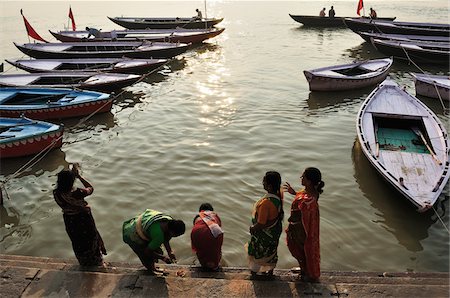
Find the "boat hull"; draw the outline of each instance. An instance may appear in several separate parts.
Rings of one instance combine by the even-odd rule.
[[[209,28],[221,22],[224,18],[214,19],[208,19],[207,21],[201,20],[197,20],[190,18],[169,18],[165,19],[149,18],[120,18],[108,17],[110,20],[118,25],[128,29],[174,29],[178,27],[186,29],[196,29]]]
[[[416,94],[419,95],[432,98],[445,100],[446,102],[450,101],[450,83],[449,85],[450,79],[444,76],[440,76],[414,75],[415,86]],[[438,81],[440,79],[446,79],[447,84],[443,84]]]
[[[444,126],[433,112],[417,99],[403,90],[394,82],[387,80],[375,89],[362,104],[357,116],[356,127],[358,139],[364,154],[377,171],[400,193],[416,206],[419,211],[425,211],[435,204],[449,179],[449,142],[447,133]]]
[[[47,130],[30,132],[30,134],[12,138],[10,137],[0,139],[0,159],[19,157],[33,155],[43,151],[61,147],[64,128],[63,126],[27,119],[29,123],[22,121],[24,118],[13,119],[9,119],[1,117],[0,122],[1,128],[7,122],[17,128],[22,128],[29,129],[33,122],[41,126],[46,126]]]
[[[380,63],[380,69],[375,72],[353,77],[343,75],[333,71],[333,67],[328,67],[309,71],[305,69],[304,74],[309,84],[309,91],[342,91],[363,88],[377,84],[383,81],[387,76],[392,63],[392,59],[380,59],[378,60],[367,61],[369,62]],[[364,66],[364,62],[335,66],[335,69],[357,68],[357,65]]]
[[[416,63],[425,64],[435,64],[448,65],[450,61],[450,52],[448,48],[444,50],[429,50],[424,48],[418,47],[408,46],[408,44],[403,43],[399,41],[386,41],[382,40],[372,39],[372,43],[375,48],[380,52],[386,55],[393,56],[400,59],[407,60],[411,60]]]
[[[183,34],[186,30],[181,33],[177,33],[176,29],[174,29],[173,33],[161,34],[145,34],[137,35],[130,37],[125,35],[122,37],[112,38],[110,33],[104,34],[108,37],[92,38],[88,38],[75,35],[73,31],[59,32],[50,32],[56,39],[62,42],[84,42],[107,41],[130,41],[143,40],[159,42],[185,43],[187,44],[191,43],[194,44],[201,43],[206,40],[214,37],[222,33],[226,28],[218,28],[215,30],[209,30],[205,32],[202,32],[190,34]],[[132,32],[128,32],[127,34],[132,34]],[[118,33],[117,35],[119,36],[122,34]]]
[[[108,112],[111,110],[114,98],[107,94],[90,91],[76,91],[67,89],[19,88],[0,88],[0,94],[6,94],[7,97],[12,97],[16,94],[27,94],[27,99],[24,101],[9,103],[7,99],[2,99],[0,106],[0,114],[3,117],[17,118],[22,115],[29,118],[38,120],[59,119],[86,116],[91,114]],[[50,98],[55,96],[58,97],[58,101],[42,100],[37,100],[40,98]]]
[[[289,14],[291,18],[295,21],[304,25],[304,26],[323,27],[335,27],[346,28],[346,26],[344,22],[345,17],[332,17],[334,18],[326,17],[315,16],[303,15],[295,15]],[[381,19],[388,21],[392,21],[396,18],[394,17],[389,17]]]
[[[88,51],[69,51],[47,50],[43,48],[34,47],[33,44],[29,44],[21,45],[15,44],[18,49],[28,56],[39,59],[62,59],[85,58],[121,58],[123,57],[149,59],[154,58],[161,58],[165,59],[174,57],[183,53],[188,49],[189,45],[185,44],[173,44],[173,47],[159,48],[156,49],[150,48],[127,50],[107,51],[96,50]],[[87,48],[92,43],[86,43]]]

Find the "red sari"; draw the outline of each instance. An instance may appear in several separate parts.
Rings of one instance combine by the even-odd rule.
[[[214,238],[212,232],[205,221],[199,216],[195,218],[193,228],[191,234],[191,245],[192,249],[196,254],[203,268],[205,268],[214,270],[218,268],[221,258],[222,254],[221,250],[223,241],[223,233]],[[215,223],[221,226],[221,221],[218,215],[214,212],[208,211],[211,220]]]
[[[298,261],[302,268],[303,274],[309,278],[314,279],[318,279],[320,276],[320,251],[319,222],[320,222],[318,201],[316,197],[311,197],[304,191],[300,191],[296,195],[291,207],[291,212],[300,210],[301,218],[290,218],[289,226],[286,230],[287,236],[287,244],[291,253]]]

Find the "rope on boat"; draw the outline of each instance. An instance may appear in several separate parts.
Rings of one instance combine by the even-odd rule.
[[[432,208],[439,220],[442,224],[443,226],[446,230],[449,235],[450,235],[450,233],[449,229],[444,222],[434,207],[433,205]]]
[[[439,92],[435,81],[433,81],[433,84],[437,93],[445,115],[448,115],[449,113],[449,108],[445,107],[445,105]],[[413,64],[419,71],[426,75],[425,71],[418,66],[410,57],[408,53],[404,47],[400,45],[400,46],[404,52],[409,62]]]
[[[25,169],[32,167],[45,157],[52,149],[56,142],[63,138],[64,132],[61,136],[55,139],[46,147],[34,156],[26,163],[11,175],[4,180],[0,182],[0,192],[3,188],[8,199],[10,199],[5,186],[7,182],[16,177],[25,171]],[[89,115],[85,117],[80,119],[80,120],[75,126],[71,128],[71,130],[79,126],[88,120],[92,117],[99,111],[105,107],[110,102],[106,100],[106,102],[93,112]],[[148,76],[159,70],[163,65],[146,74],[141,77],[136,83],[140,82]],[[123,89],[121,92],[114,96],[114,100],[125,92]],[[72,89],[76,90],[79,88],[74,88]]]

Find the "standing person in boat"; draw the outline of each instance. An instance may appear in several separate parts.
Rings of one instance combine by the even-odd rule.
[[[196,12],[197,12],[197,16],[195,18],[198,20],[202,20],[203,16],[202,18],[202,13],[197,7]]]
[[[324,8],[320,11],[319,16],[321,17],[325,17],[326,15],[326,11],[325,13],[326,9],[327,8]]]
[[[301,183],[305,188],[296,192],[287,181],[283,189],[296,197],[291,206],[291,214],[288,220],[289,224],[286,230],[287,236],[287,244],[291,253],[297,260],[300,267],[300,274],[303,280],[313,282],[317,281],[320,276],[320,262],[319,221],[320,223],[318,200],[320,195],[323,191],[324,183],[322,179],[320,170],[313,167],[307,167],[304,171],[301,177]]]
[[[221,250],[223,242],[223,231],[221,227],[221,219],[214,210],[211,204],[207,203],[203,203],[199,209],[199,213],[194,218],[194,225],[191,234],[191,245],[192,249],[196,254],[199,261],[202,267],[207,270],[218,271],[222,254]]]
[[[93,193],[94,189],[90,183],[80,175],[79,164],[75,163],[71,170],[63,170],[57,174],[57,184],[56,188],[53,192],[54,198],[57,204],[61,207],[67,234],[71,240],[73,249],[76,257],[80,265],[85,266],[99,266],[103,265],[103,260],[102,256],[107,254],[103,241],[96,227],[94,219],[91,212],[91,208],[85,200],[85,198]],[[83,188],[74,188],[74,182],[77,177],[84,186]]]
[[[176,257],[169,243],[171,238],[183,235],[185,231],[185,225],[183,221],[174,219],[170,216],[156,210],[148,209],[146,211],[128,220],[123,223],[123,241],[129,245],[139,258],[143,265],[153,274],[163,271],[156,268],[155,264],[159,259],[168,264],[176,262]],[[161,246],[163,244],[169,256],[164,256]]]
[[[334,18],[335,16],[335,11],[333,6],[332,5],[329,11],[329,15],[327,15],[331,18]]]
[[[102,38],[101,33],[98,29],[90,27],[85,27],[86,31],[88,31],[88,35],[87,37],[88,39],[91,35],[92,36],[96,38]]]
[[[277,249],[282,230],[283,210],[283,203],[281,187],[281,177],[279,173],[275,171],[270,171],[265,174],[262,182],[264,189],[268,192],[254,204],[252,223],[249,230],[251,235],[251,239],[247,245],[248,260],[252,276],[256,276],[258,273],[262,273],[263,275],[272,276],[278,260]]]
[[[371,7],[370,9],[370,13],[369,15],[371,19],[377,19],[377,14],[375,10]]]

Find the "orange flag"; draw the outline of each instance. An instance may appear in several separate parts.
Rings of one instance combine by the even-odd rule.
[[[23,18],[28,35],[34,39],[48,43],[47,42],[47,41],[42,38],[32,27],[27,20],[23,14],[23,12],[21,8],[20,12],[23,17]]]
[[[73,14],[70,6],[69,8],[69,13],[68,17],[70,18],[72,23],[72,27],[73,31],[76,31],[76,26]]]

